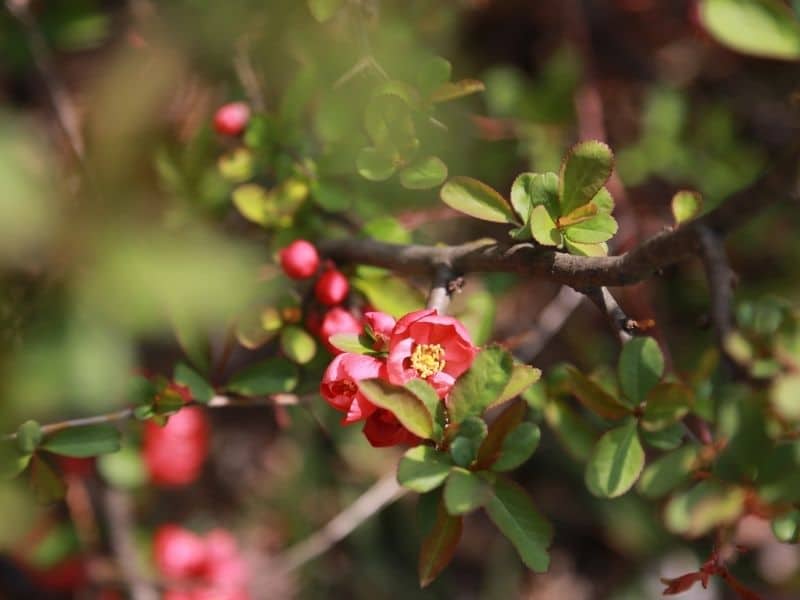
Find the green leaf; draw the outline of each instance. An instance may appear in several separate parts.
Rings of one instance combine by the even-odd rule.
[[[333,346],[343,352],[358,354],[366,354],[374,352],[373,348],[367,346],[363,343],[362,336],[357,333],[338,333],[330,336],[328,341]]]
[[[515,401],[506,406],[489,426],[487,435],[480,447],[475,467],[476,470],[485,469],[492,465],[497,459],[500,454],[506,436],[522,422],[527,411],[526,403],[519,401]]]
[[[524,392],[541,378],[541,370],[526,364],[514,362],[510,378],[505,388],[500,396],[491,406],[493,407],[508,401],[516,397]]]
[[[469,416],[480,416],[486,408],[490,406],[498,400],[508,384],[513,368],[513,359],[508,352],[498,347],[491,347],[483,350],[477,355],[469,370],[460,376],[451,390],[447,399],[447,405],[451,422],[456,424],[460,423]]]
[[[445,422],[444,404],[432,386],[425,381],[420,379],[412,379],[404,384],[407,389],[420,399],[431,417],[433,425],[432,439],[438,442],[443,438]]]
[[[604,185],[611,175],[614,159],[610,148],[604,143],[597,141],[585,141],[575,145],[569,150],[561,168],[559,194],[562,215],[567,215],[579,207],[591,201]]]
[[[392,385],[383,380],[375,378],[362,380],[357,383],[359,390],[371,403],[392,413],[405,428],[416,436],[425,439],[432,439],[433,433],[433,420],[423,402],[414,394],[404,387]]]
[[[424,307],[424,297],[417,289],[399,277],[389,276],[378,278],[366,278],[360,277],[351,279],[351,285],[365,295],[370,304],[374,309],[398,318]]]
[[[679,225],[696,217],[699,213],[702,207],[702,197],[700,193],[688,190],[681,190],[674,195],[671,202],[671,209],[676,225]]]
[[[248,308],[240,313],[236,322],[235,335],[238,342],[244,347],[251,350],[258,349],[276,336],[284,324],[279,311],[276,307],[270,306],[256,305]]]
[[[283,353],[292,361],[299,364],[306,364],[314,358],[317,350],[317,344],[313,337],[304,329],[298,326],[291,325],[284,327],[281,331],[280,343]]]
[[[146,485],[148,481],[148,473],[141,452],[129,444],[125,444],[118,453],[102,455],[97,462],[98,472],[109,485],[124,490],[132,490],[140,488]]]
[[[773,533],[778,540],[784,543],[796,544],[800,539],[800,510],[795,509],[776,517],[772,521],[771,526]]]
[[[662,382],[653,387],[647,395],[646,402],[641,424],[644,429],[650,431],[656,431],[661,430],[675,423],[684,417],[690,410],[694,403],[694,394],[691,388],[681,383],[669,382]]]
[[[449,61],[439,56],[435,56],[423,62],[419,67],[416,78],[418,87],[423,95],[427,96],[431,94],[438,88],[449,81],[451,77],[452,66]]]
[[[790,422],[796,422],[800,421],[800,402],[797,401],[800,396],[800,374],[790,373],[775,378],[770,388],[770,401],[773,408],[782,418]]]
[[[356,160],[357,171],[362,177],[371,181],[383,181],[388,179],[394,174],[396,167],[394,157],[371,147],[364,147],[358,154]]]
[[[590,204],[596,208],[596,214],[609,214],[613,211],[614,205],[614,200],[609,191],[606,187],[602,187],[593,198]]]
[[[0,440],[0,481],[14,478],[22,472],[29,464],[32,455],[28,453],[22,453],[19,449],[16,443],[10,440]]]
[[[278,215],[278,211],[273,199],[263,187],[257,184],[249,183],[238,186],[232,194],[233,203],[243,218],[263,226],[268,226],[276,222]]]
[[[16,433],[16,440],[19,450],[24,454],[30,454],[34,452],[39,445],[42,439],[42,432],[40,424],[33,420],[28,420],[19,426]]]
[[[582,461],[588,459],[595,442],[595,433],[588,423],[565,403],[559,400],[547,402],[544,411],[544,415],[548,425],[556,435],[559,441],[573,457]]]
[[[601,214],[594,217],[569,226],[564,229],[564,236],[574,243],[585,244],[595,244],[607,241],[615,235],[618,229],[618,225],[615,219],[609,214]]]
[[[448,172],[447,167],[441,159],[435,156],[429,156],[418,160],[403,169],[399,173],[399,180],[402,186],[408,189],[420,190],[433,188],[444,182],[447,177]]]
[[[309,9],[312,15],[318,22],[322,23],[332,18],[340,9],[344,4],[346,0],[307,0]]]
[[[51,504],[63,498],[66,492],[66,486],[64,482],[55,470],[40,456],[34,455],[31,460],[30,475],[31,488],[38,503],[46,505]]]
[[[227,180],[236,183],[241,183],[251,178],[253,174],[253,157],[251,152],[245,148],[237,148],[236,150],[220,157],[217,164],[221,175]]]
[[[645,468],[637,485],[638,492],[644,497],[654,499],[663,497],[678,487],[691,480],[691,474],[696,465],[700,449],[695,445],[689,444],[668,453],[653,462]]]
[[[445,509],[442,502],[437,513],[437,517],[432,529],[422,542],[418,565],[418,573],[420,586],[424,588],[434,581],[439,574],[451,561],[462,532],[463,518],[450,516]]]
[[[582,244],[573,242],[568,239],[564,239],[564,244],[567,251],[571,254],[578,256],[589,256],[598,257],[607,256],[608,252],[608,247],[606,243],[590,244]]]
[[[597,443],[587,465],[585,476],[585,481],[590,492],[599,497],[611,498],[620,496],[629,490],[635,483],[642,471],[645,461],[645,454],[638,437],[636,421],[631,419],[626,424],[606,432]]]
[[[437,451],[428,445],[419,445],[405,452],[398,466],[397,479],[402,486],[418,493],[428,492],[442,485],[450,472],[452,464],[447,454]]]
[[[617,420],[629,414],[630,410],[615,397],[609,393],[594,381],[586,377],[573,366],[566,366],[566,372],[568,376],[567,382],[570,392],[585,406],[597,415],[606,419]]]
[[[559,200],[559,175],[553,172],[549,172],[541,174],[537,174],[530,183],[529,189],[532,206],[545,206],[550,214],[554,219],[561,216]]]
[[[449,101],[484,91],[485,87],[484,83],[478,80],[470,79],[464,79],[456,82],[447,82],[439,86],[431,95],[431,102],[438,103]]]
[[[535,424],[531,422],[524,422],[519,425],[506,436],[503,442],[501,451],[498,459],[491,467],[493,471],[501,472],[512,470],[518,467],[528,460],[533,454],[538,446],[541,435],[539,427]]]
[[[471,177],[458,176],[450,179],[440,190],[440,198],[445,204],[458,211],[478,219],[494,222],[515,224],[520,222],[508,202],[496,191],[487,185]]]
[[[478,474],[459,467],[454,467],[451,471],[444,488],[443,500],[447,511],[450,515],[462,515],[470,512],[484,505],[491,499],[493,490],[489,482]]]
[[[539,205],[533,208],[530,218],[530,229],[532,237],[540,244],[547,246],[560,246],[562,242],[562,236],[555,221],[550,214],[545,206]]]
[[[190,391],[193,400],[205,404],[209,402],[214,396],[215,392],[212,386],[199,374],[186,364],[182,363],[178,363],[174,370],[173,378],[176,383],[187,387]]]
[[[514,483],[504,478],[498,478],[495,484],[495,494],[484,507],[490,518],[515,547],[525,565],[535,572],[541,573],[548,570],[550,559],[547,549],[552,540],[553,532],[551,524],[540,515],[524,490]]]
[[[658,431],[653,431],[641,430],[642,440],[651,447],[663,450],[673,450],[681,445],[686,434],[686,430],[684,425],[679,422]]]
[[[477,456],[482,443],[487,436],[488,430],[486,423],[480,418],[476,416],[469,416],[459,425],[457,434],[450,445],[450,453],[455,463],[462,467],[466,467],[473,463]]]
[[[788,60],[800,60],[800,26],[788,7],[775,0],[701,0],[698,12],[701,23],[718,42],[734,50],[755,56]]]
[[[734,523],[742,514],[745,507],[746,494],[742,488],[715,481],[707,480],[696,485],[689,491],[672,497],[665,508],[664,519],[667,529],[673,533],[693,538],[702,536],[719,526]]]
[[[99,424],[80,427],[70,427],[47,436],[41,448],[53,453],[70,457],[83,458],[116,452],[120,449],[120,433],[114,426],[107,424]]]
[[[621,388],[628,401],[628,405],[632,408],[636,406],[644,400],[647,394],[659,380],[663,374],[664,364],[663,356],[657,343],[652,337],[638,337],[627,342],[623,348],[618,362],[618,374]]]
[[[247,396],[255,396],[291,392],[296,386],[298,382],[298,371],[296,366],[288,360],[281,358],[270,358],[245,368],[231,377],[226,387],[230,391]]]
[[[512,185],[510,197],[511,204],[520,220],[524,224],[528,222],[533,205],[531,189],[534,181],[540,175],[535,173],[521,173],[514,181]]]

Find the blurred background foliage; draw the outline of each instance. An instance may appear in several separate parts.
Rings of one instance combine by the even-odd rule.
[[[797,63],[741,55],[716,43],[698,24],[694,2],[639,0],[458,0],[355,1],[53,0],[29,4],[35,28],[0,10],[0,430],[11,432],[26,418],[47,422],[106,412],[124,405],[130,373],[140,370],[171,376],[174,362],[185,356],[198,368],[223,352],[232,319],[247,307],[298,306],[287,282],[265,266],[287,241],[360,235],[397,242],[456,243],[505,232],[458,216],[440,203],[435,189],[408,189],[395,175],[378,182],[358,175],[358,155],[376,141],[367,116],[387,77],[427,94],[424,65],[439,55],[452,63],[452,81],[479,79],[486,90],[445,103],[420,102],[408,116],[414,151],[441,158],[451,175],[473,175],[505,193],[519,172],[554,170],[576,138],[604,137],[616,152],[617,253],[671,224],[668,201],[679,188],[698,189],[709,209],[756,179],[797,134]],[[255,589],[276,591],[254,597],[350,598],[650,598],[659,595],[658,578],[694,569],[708,554],[709,541],[688,542],[665,532],[659,506],[632,494],[605,502],[585,491],[580,446],[571,455],[547,429],[540,450],[516,475],[556,527],[552,572],[534,576],[524,570],[511,547],[480,517],[469,519],[454,564],[425,592],[417,587],[414,500],[405,498],[367,522],[337,547],[287,579],[258,568]],[[135,502],[135,532],[146,555],[153,526],[174,520],[201,531],[221,524],[237,533],[255,565],[317,529],[396,463],[397,452],[370,449],[356,428],[341,428],[337,416],[314,394],[325,359],[323,350],[302,372],[300,405],[212,410],[212,450],[202,478],[187,488],[167,491],[146,484],[138,451],[140,424],[125,425],[125,450],[101,459],[84,488],[95,497],[107,486],[122,490]],[[649,282],[616,291],[631,316],[656,319],[654,334],[672,353],[667,359],[677,373],[692,374],[713,341],[707,325],[707,295],[700,265],[687,261]],[[0,549],[43,570],[86,548],[76,501],[38,509],[24,483],[0,482]],[[742,300],[775,293],[798,302],[798,212],[794,207],[769,213],[733,236],[729,246]],[[497,274],[471,277],[452,307],[479,341],[506,340],[530,330],[558,290],[549,283]],[[533,361],[546,372],[563,359],[599,371],[616,362],[615,340],[593,307],[581,306]],[[800,587],[800,552],[773,540],[764,522],[746,522],[739,535],[756,549],[738,562],[741,578],[768,584],[772,598],[795,597]],[[361,267],[348,273],[370,304],[398,314],[420,306],[427,282],[393,279],[377,268]],[[256,112],[241,144],[214,134],[210,121],[217,106],[243,98]],[[49,99],[56,76],[79,123],[84,145],[76,153],[61,129]],[[277,339],[265,339],[259,349],[237,346],[215,383],[247,363],[276,351]],[[97,541],[87,549],[95,559],[109,548]],[[530,395],[533,410],[559,410]],[[723,598],[724,591],[713,586],[699,598]],[[73,597],[98,598],[96,584]],[[543,419],[570,420],[570,414],[540,414]],[[41,46],[48,49],[43,80]],[[89,571],[103,574],[102,560]]]

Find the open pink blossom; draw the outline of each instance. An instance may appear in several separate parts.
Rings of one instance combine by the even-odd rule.
[[[385,368],[383,363],[374,357],[350,353],[343,353],[336,356],[326,370],[323,376],[320,388],[320,393],[327,402],[336,409],[346,413],[343,423],[351,423],[367,418],[375,411],[375,406],[368,401],[358,389],[357,382],[361,380],[385,376]]]
[[[412,379],[418,378],[426,380],[434,387],[441,398],[445,397],[452,387],[456,379],[470,367],[478,351],[463,325],[453,317],[439,315],[435,309],[425,309],[408,314],[399,320],[394,328],[390,342],[387,366],[388,380],[392,383],[401,385]]]
[[[364,313],[364,320],[366,324],[371,331],[375,341],[374,349],[378,351],[383,351],[388,349],[392,333],[396,324],[396,320],[388,314],[376,311],[373,311]]]
[[[386,410],[380,409],[376,409],[367,419],[363,431],[364,435],[373,447],[385,447],[394,446],[399,444],[408,445],[415,445],[420,442],[419,438],[404,428],[392,413]]]

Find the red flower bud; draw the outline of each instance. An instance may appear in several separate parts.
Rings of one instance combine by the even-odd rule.
[[[279,256],[281,265],[287,276],[293,279],[305,279],[311,277],[317,270],[319,266],[319,256],[315,247],[309,242],[305,240],[296,240],[280,251]]]
[[[341,303],[346,298],[349,291],[349,283],[346,277],[342,273],[335,269],[330,269],[323,274],[317,281],[315,287],[315,294],[317,299],[322,303],[329,306],[333,306]]]
[[[221,106],[215,113],[213,122],[215,130],[221,135],[238,136],[244,131],[248,122],[250,115],[250,108],[245,102],[233,102]]]
[[[204,572],[206,565],[206,546],[202,538],[192,532],[175,525],[163,525],[155,533],[153,553],[155,563],[160,573],[167,578],[180,579],[196,577]]]
[[[206,415],[199,407],[187,407],[170,417],[166,426],[161,427],[152,422],[146,422],[144,434],[143,457],[152,481],[158,485],[171,486],[187,485],[198,478],[208,453],[209,445],[209,427]]]
[[[330,336],[339,333],[355,333],[359,334],[363,332],[363,325],[350,313],[346,310],[340,307],[335,307],[327,312],[320,327],[319,336],[321,340],[330,351],[334,354],[339,354],[341,351],[333,347],[328,341]]]

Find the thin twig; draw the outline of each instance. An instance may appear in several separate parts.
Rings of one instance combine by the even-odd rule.
[[[701,228],[698,232],[700,244],[702,249],[702,259],[709,286],[709,291],[711,302],[711,319],[715,332],[718,344],[724,349],[726,340],[733,329],[733,315],[732,311],[733,291],[733,286],[735,282],[735,275],[730,266],[722,239],[714,232],[706,228]]]
[[[9,12],[18,22],[23,29],[35,64],[40,74],[55,112],[59,125],[77,162],[82,165],[84,154],[84,143],[80,130],[77,112],[66,87],[61,80],[53,63],[52,57],[44,36],[29,9],[29,0],[6,0],[5,4]]]
[[[109,524],[109,531],[112,549],[123,576],[134,600],[158,600],[159,596],[157,589],[145,577],[145,568],[140,559],[133,536],[134,528],[132,502],[129,495],[119,490],[109,488],[104,491],[103,499]]]
[[[581,291],[603,312],[612,328],[618,336],[621,343],[623,344],[632,338],[632,324],[634,322],[622,309],[619,305],[616,300],[606,287],[599,288],[589,288]]]
[[[443,264],[438,267],[435,273],[427,304],[427,308],[432,308],[437,310],[441,314],[445,313],[450,301],[452,294],[460,287],[458,283],[459,278],[448,265]]]
[[[293,571],[324,553],[334,545],[346,537],[355,529],[365,521],[385,507],[406,494],[407,490],[401,487],[397,482],[395,472],[390,472],[383,476],[354,502],[312,535],[291,547],[278,557],[278,562],[284,571]]]

